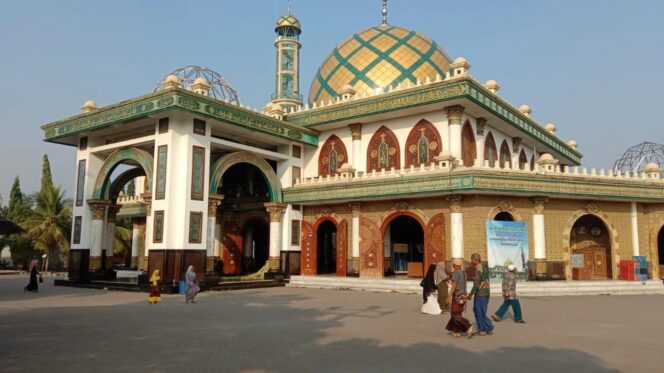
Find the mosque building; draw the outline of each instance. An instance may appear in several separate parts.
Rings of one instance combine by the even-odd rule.
[[[160,269],[165,282],[178,281],[189,264],[197,267],[199,277],[213,271],[216,259],[222,259],[224,275],[256,273],[266,277],[335,275],[374,278],[405,275],[420,277],[429,264],[461,258],[468,262],[473,251],[487,257],[486,221],[524,222],[527,230],[525,274],[531,279],[619,279],[619,261],[637,256],[646,257],[649,278],[659,278],[664,258],[664,184],[658,164],[649,164],[634,173],[580,168],[581,155],[574,140],[565,141],[556,134],[556,125],[535,122],[529,105],[514,106],[501,97],[498,81],[490,80],[482,84],[470,76],[471,63],[462,57],[451,58],[440,44],[424,34],[388,23],[385,4],[381,23],[346,37],[323,59],[305,98],[300,89],[301,23],[290,11],[275,22],[276,78],[271,101],[261,110],[245,106],[233,86],[216,72],[192,65],[168,74],[151,93],[103,107],[87,100],[81,114],[43,126],[45,141],[77,147],[73,229],[69,263],[70,279],[102,278],[113,265],[112,239],[117,216],[130,216],[134,225],[130,264],[145,271]],[[123,187],[131,180],[137,180],[136,194],[126,195]]]

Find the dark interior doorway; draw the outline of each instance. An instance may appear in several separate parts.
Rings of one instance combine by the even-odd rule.
[[[515,221],[514,217],[508,212],[502,211],[497,214],[496,215],[493,220],[498,221]]]
[[[337,230],[335,224],[329,221],[322,222],[317,230],[317,274],[327,274],[336,273]]]
[[[389,272],[396,274],[404,274],[417,275],[421,276],[421,269],[424,258],[424,235],[423,228],[417,220],[409,216],[404,215],[396,218],[391,222],[386,230],[384,239],[386,255],[390,260],[390,264],[387,268]]]

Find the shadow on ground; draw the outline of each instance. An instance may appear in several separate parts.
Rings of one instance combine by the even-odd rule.
[[[468,372],[515,372],[519,371],[556,372],[612,372],[602,360],[581,351],[540,347],[502,347],[474,352],[475,343],[483,342],[481,338],[456,340],[444,334],[442,328],[430,332],[439,334],[444,343],[427,342],[403,343],[399,335],[409,329],[409,325],[385,325],[383,321],[395,317],[394,310],[378,305],[353,303],[338,306],[293,290],[288,294],[265,291],[246,291],[203,296],[196,305],[184,305],[180,299],[170,299],[156,306],[139,303],[100,307],[45,308],[29,311],[4,314],[0,319],[1,351],[0,370],[7,372],[40,371],[123,371],[130,372],[211,371],[226,372],[255,371],[283,372],[302,371],[333,372],[426,372],[452,370]]]

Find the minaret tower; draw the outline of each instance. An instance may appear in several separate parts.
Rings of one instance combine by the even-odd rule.
[[[301,32],[301,26],[299,20],[291,14],[289,5],[288,13],[282,16],[277,20],[275,29],[276,35],[275,46],[277,55],[276,78],[276,83],[275,92],[271,97],[271,104],[279,104],[286,113],[302,105],[303,99],[299,89],[299,57],[301,45],[299,39]]]

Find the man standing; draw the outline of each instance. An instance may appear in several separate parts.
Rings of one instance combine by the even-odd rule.
[[[490,317],[496,322],[500,322],[511,305],[514,315],[514,321],[517,323],[526,323],[522,318],[521,306],[516,294],[516,276],[515,272],[516,268],[513,264],[508,265],[508,272],[504,275],[502,285],[502,291],[504,300],[502,304],[495,314]]]
[[[471,262],[476,270],[476,274],[473,287],[468,297],[470,301],[474,295],[473,311],[475,315],[478,335],[484,336],[493,331],[493,325],[491,321],[487,316],[487,311],[490,298],[490,281],[488,268],[481,263],[481,256],[475,252],[471,257]]]

